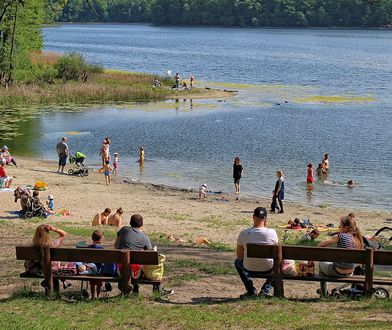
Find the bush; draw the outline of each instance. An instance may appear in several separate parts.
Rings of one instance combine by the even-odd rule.
[[[15,71],[15,80],[27,83],[41,82],[44,83],[53,83],[57,75],[57,70],[50,66],[47,66],[40,64],[34,65],[28,69],[20,69]]]
[[[69,80],[81,80],[86,81],[89,73],[103,73],[103,68],[97,65],[88,64],[82,55],[77,53],[72,53],[61,56],[55,65],[55,70],[56,68],[58,74],[57,77],[62,79],[66,81]]]

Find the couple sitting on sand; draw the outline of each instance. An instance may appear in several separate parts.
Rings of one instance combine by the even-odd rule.
[[[268,228],[267,210],[262,207],[258,207],[254,210],[253,217],[253,227],[243,230],[240,234],[237,240],[237,249],[236,251],[237,257],[234,264],[241,279],[245,287],[246,292],[240,296],[241,299],[249,297],[270,295],[273,287],[272,279],[267,279],[261,288],[260,293],[257,292],[252,280],[250,272],[258,272],[268,274],[272,272],[273,264],[273,259],[247,258],[247,244],[251,243],[256,244],[260,244],[273,245],[278,243],[278,237],[276,232],[273,228]],[[335,245],[340,248],[351,249],[363,249],[363,239],[359,229],[356,224],[353,214],[340,218],[339,232],[318,244],[319,247],[327,247],[331,245]],[[333,262],[319,262],[320,273],[328,276],[337,277],[344,277],[352,275],[356,266],[352,263]],[[292,274],[294,261],[284,260],[283,272]]]
[[[111,209],[109,208],[104,208],[106,209],[102,212],[95,215],[92,222],[92,226],[106,225],[118,227],[122,227],[123,223],[122,218],[123,210],[121,207],[117,209],[116,213],[112,214],[111,213]]]

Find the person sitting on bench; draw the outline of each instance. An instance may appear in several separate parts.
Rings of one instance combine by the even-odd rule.
[[[339,232],[335,235],[330,238],[319,243],[318,246],[323,247],[327,247],[336,244],[337,248],[354,249],[364,249],[362,234],[357,226],[354,218],[349,216],[345,216],[340,219]],[[352,263],[336,262],[320,262],[319,267],[320,273],[328,276],[337,277],[344,277],[352,275],[356,264]]]
[[[257,296],[257,292],[254,286],[249,272],[271,273],[273,266],[273,260],[271,259],[247,258],[247,243],[272,245],[278,243],[278,237],[275,230],[267,227],[268,224],[267,219],[267,210],[262,207],[258,207],[254,210],[253,217],[253,226],[242,231],[237,240],[237,252],[236,250],[237,257],[234,264],[241,279],[246,289],[246,293],[242,294],[239,298],[243,299],[248,297]],[[272,279],[267,279],[261,289],[259,294],[260,296],[269,295],[272,288]]]

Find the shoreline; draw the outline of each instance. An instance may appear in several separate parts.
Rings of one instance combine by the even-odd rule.
[[[195,185],[191,188],[184,185],[179,185],[163,183],[156,181],[142,180],[133,178],[129,175],[119,174],[116,178],[119,184],[138,185],[146,188],[164,191],[170,191],[180,193],[191,193],[198,194],[198,189]],[[361,207],[356,206],[350,207],[344,207],[330,203],[314,205],[310,205],[299,201],[284,199],[284,205],[291,204],[297,207],[321,210],[330,209],[349,210],[349,212],[356,210],[366,212],[381,213],[392,216],[392,212],[386,209],[379,210],[379,208]],[[271,202],[271,197],[266,195],[262,195],[262,191],[258,194],[246,193],[240,196],[241,200],[242,201],[250,203],[260,203],[261,200],[266,203],[268,209]],[[228,199],[233,199],[237,198],[233,191],[219,190],[209,192],[208,196],[221,197],[223,200]],[[96,171],[100,167],[99,163],[86,164],[86,167],[93,170],[93,173],[100,174]],[[44,158],[39,156],[39,160],[46,163],[56,165],[57,161],[53,159]],[[30,161],[38,161],[32,157],[24,155],[19,156],[16,154],[19,159]],[[70,168],[69,162],[67,162],[66,170]]]
[[[110,207],[114,210],[121,206],[125,211],[123,220],[127,223],[131,214],[139,213],[146,217],[146,230],[151,233],[166,235],[172,235],[193,241],[200,236],[204,236],[213,242],[233,245],[239,232],[251,223],[251,213],[256,206],[263,206],[268,209],[271,202],[270,198],[254,197],[244,197],[239,201],[235,201],[235,196],[227,193],[217,194],[210,194],[206,200],[199,200],[197,190],[139,181],[133,182],[120,176],[114,176],[112,185],[106,186],[102,175],[94,171],[90,171],[90,176],[82,178],[76,176],[60,175],[56,173],[58,164],[54,161],[32,159],[25,157],[18,157],[21,168],[7,167],[9,175],[15,175],[13,189],[18,186],[33,185],[37,181],[44,181],[48,183],[48,191],[40,193],[43,201],[50,192],[55,198],[56,210],[64,208],[71,212],[72,217],[58,218],[78,225],[89,226],[94,215],[106,207]],[[301,219],[308,218],[314,223],[325,225],[329,223],[337,224],[340,216],[353,212],[357,215],[357,222],[363,231],[370,234],[376,229],[386,225],[386,219],[391,217],[388,212],[332,207],[321,208],[303,205],[293,202],[285,202],[285,214],[269,214],[271,227],[285,226],[288,220],[297,217]],[[10,217],[8,211],[21,209],[19,204],[14,203],[13,194],[1,192],[0,197],[4,201],[3,206],[0,210],[0,219],[6,219]],[[67,163],[66,172],[71,167]]]

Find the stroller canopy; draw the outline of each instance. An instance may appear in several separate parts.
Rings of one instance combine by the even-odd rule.
[[[82,152],[78,151],[75,153],[75,158],[79,160],[84,160],[86,157]]]

